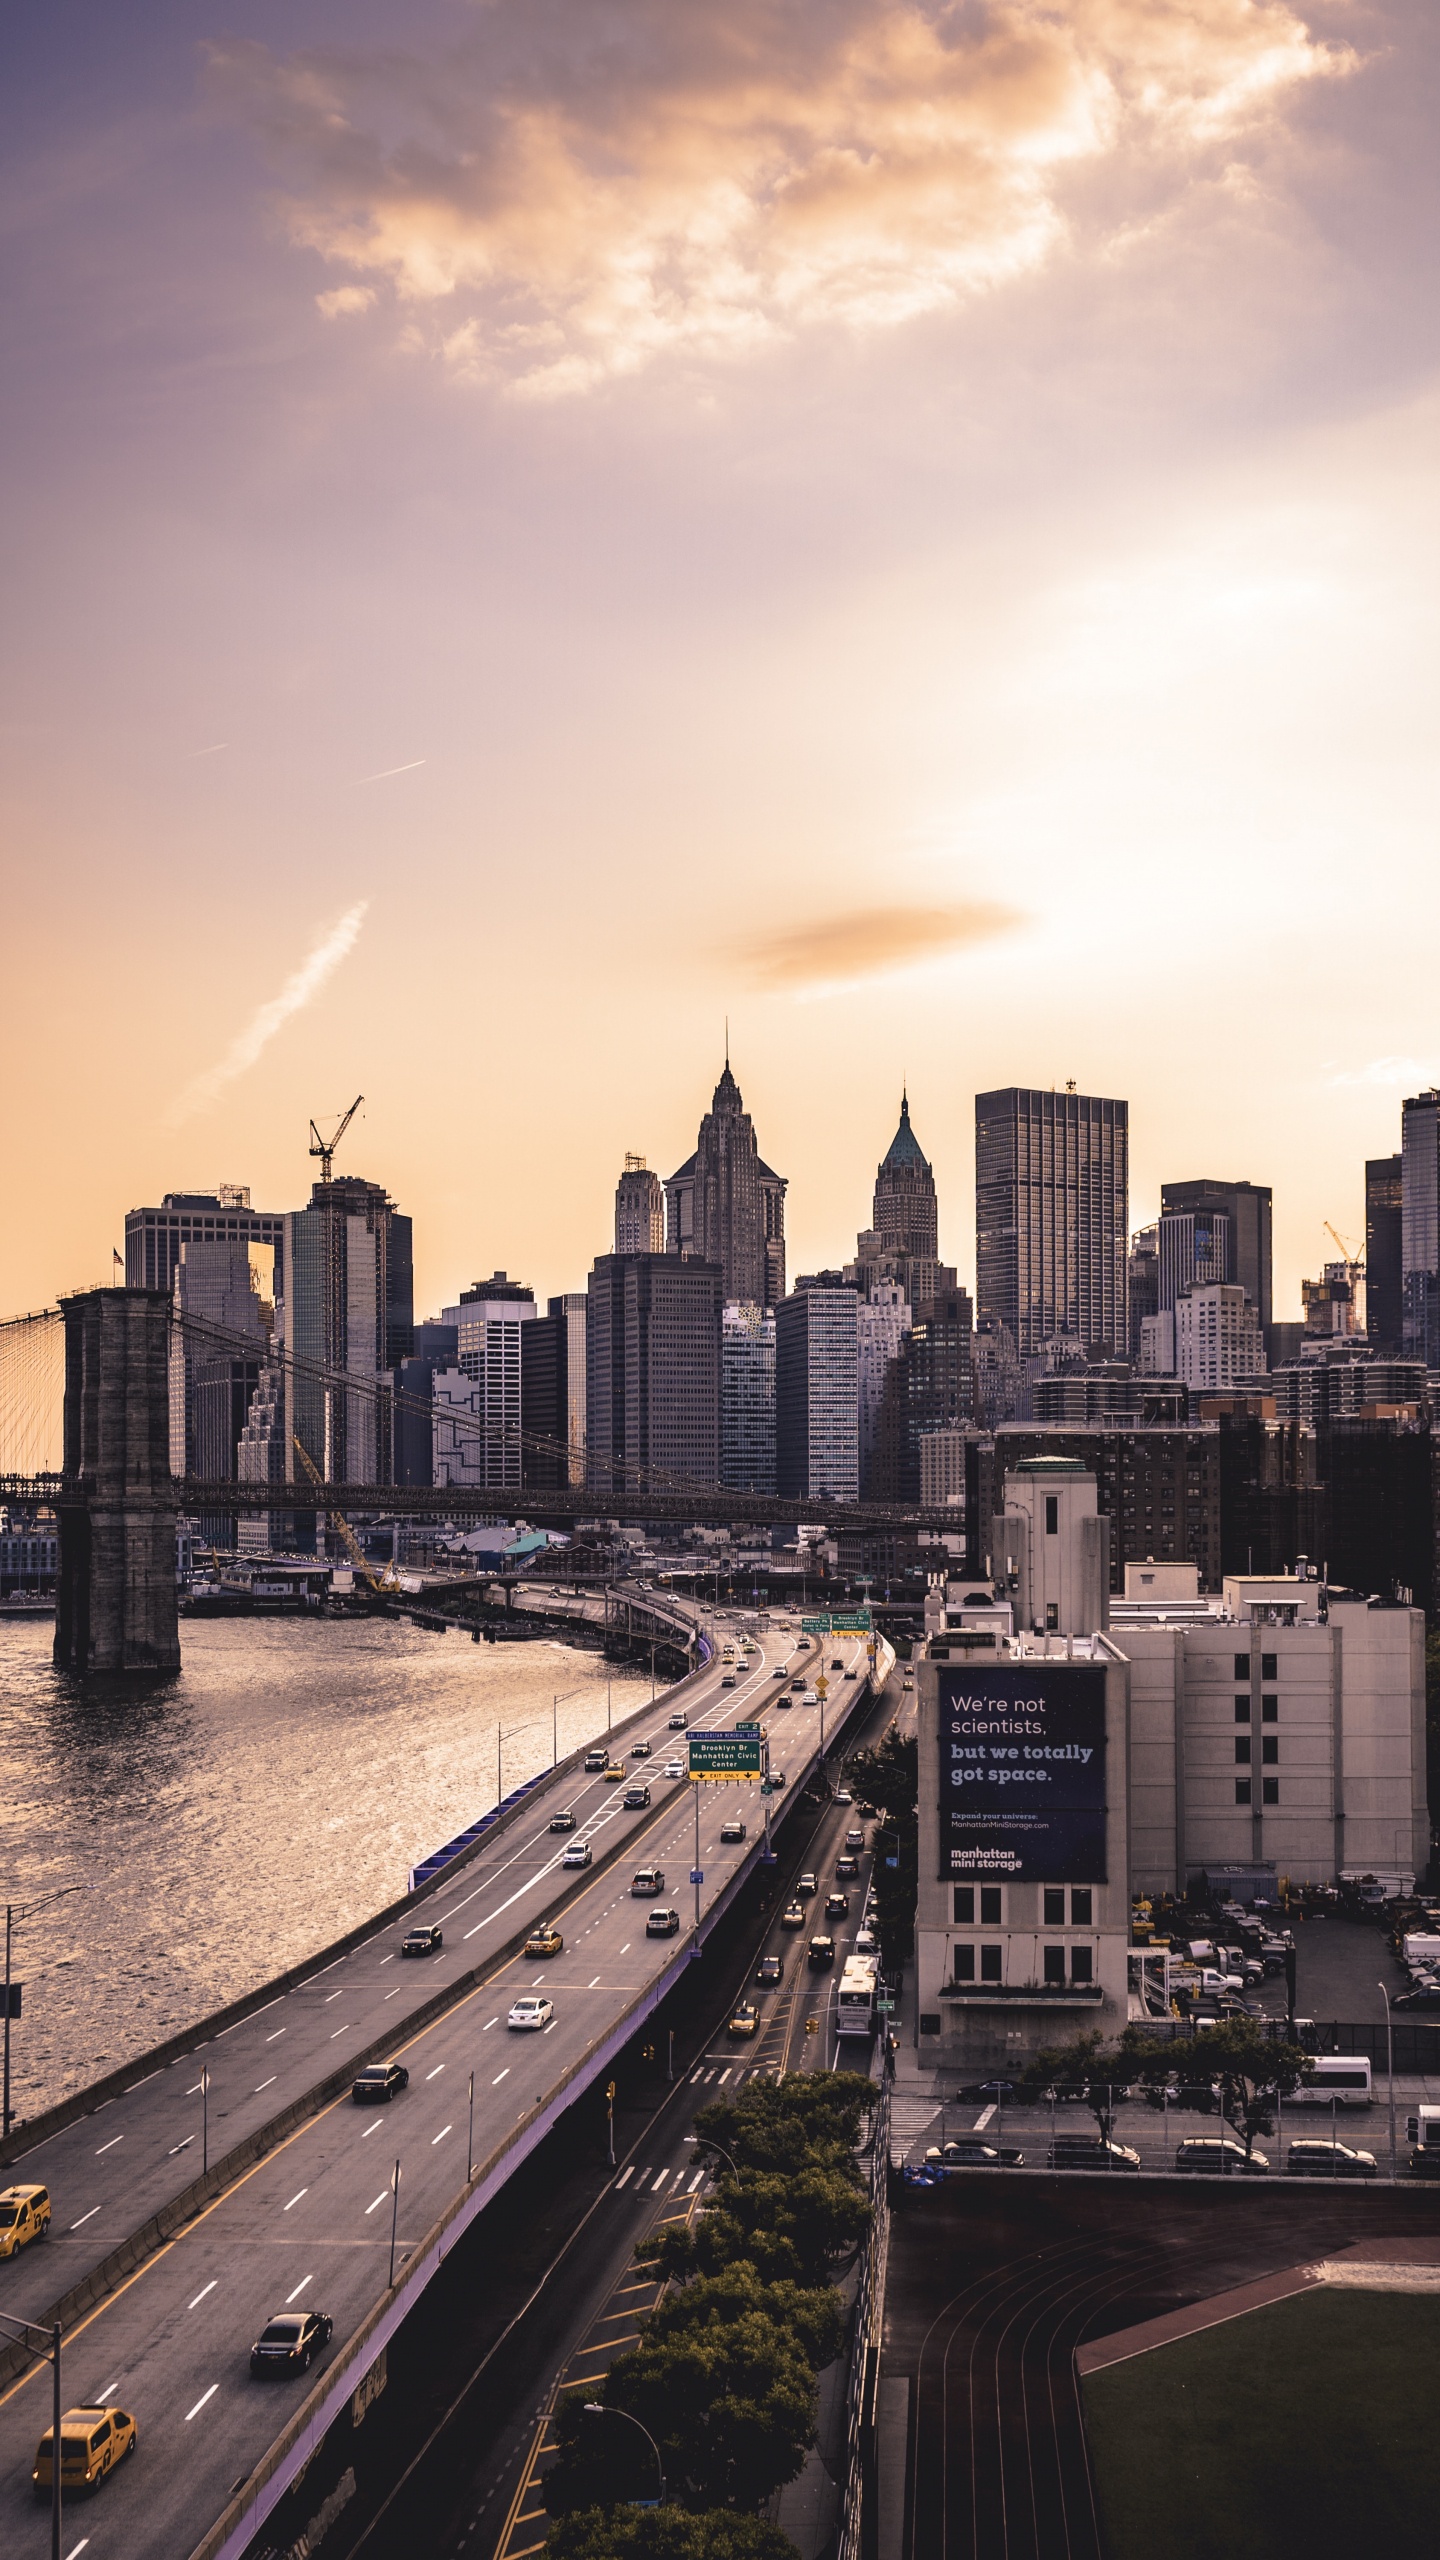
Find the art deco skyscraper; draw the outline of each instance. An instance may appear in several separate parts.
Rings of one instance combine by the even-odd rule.
[[[1072,1335],[1082,1344],[1122,1348],[1127,1340],[1126,1261],[1128,1222],[1128,1103],[1083,1095],[1067,1087],[1064,1091],[1008,1088],[976,1096],[977,1294],[980,1314],[997,1317],[1008,1329],[1023,1360],[1055,1336]]]
[[[857,1235],[855,1263],[846,1270],[865,1300],[880,1282],[897,1282],[912,1308],[956,1288],[956,1271],[938,1260],[938,1204],[933,1171],[915,1136],[909,1116],[908,1095],[903,1094],[897,1131],[877,1170],[870,1229]]]
[[[724,1302],[774,1308],[785,1295],[784,1197],[788,1183],[760,1159],[753,1123],[746,1111],[727,1058],[710,1110],[701,1121],[696,1151],[667,1181],[667,1250],[716,1264],[722,1269]]]
[[[645,1157],[628,1152],[615,1195],[614,1250],[617,1254],[664,1252],[665,1192],[659,1176],[647,1168]]]

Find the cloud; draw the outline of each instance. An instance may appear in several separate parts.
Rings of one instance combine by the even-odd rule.
[[[757,984],[767,988],[800,988],[879,976],[1017,930],[1025,920],[1019,911],[988,902],[977,901],[943,907],[906,909],[885,907],[828,917],[785,931],[748,939],[737,948]]]
[[[254,1064],[276,1033],[318,993],[356,944],[369,902],[362,900],[342,915],[275,996],[262,1004],[216,1065],[193,1081],[165,1114],[167,1124],[174,1127],[193,1117]]]
[[[1407,1088],[1411,1093],[1430,1089],[1436,1082],[1438,1069],[1435,1060],[1426,1061],[1397,1054],[1386,1054],[1357,1069],[1333,1073],[1328,1080],[1332,1088],[1375,1087],[1390,1089]]]
[[[374,288],[352,284],[338,287],[315,295],[316,306],[323,316],[330,319],[362,313],[373,306],[378,298]]]
[[[409,337],[466,373],[539,397],[572,394],[671,354],[739,356],[822,323],[867,333],[945,308],[1035,270],[1075,235],[1065,190],[1087,168],[1107,177],[1102,247],[1142,235],[1157,203],[1172,204],[1202,171],[1234,188],[1245,146],[1273,129],[1298,86],[1354,67],[1347,48],[1319,43],[1283,0],[910,0],[733,0],[723,9],[663,0],[491,0],[467,43],[440,66],[403,55],[309,52],[278,60],[252,40],[210,47],[212,85],[264,134],[296,182],[283,213],[292,240],[353,273],[386,282],[410,314]],[[326,311],[355,308],[344,287],[319,299]]]

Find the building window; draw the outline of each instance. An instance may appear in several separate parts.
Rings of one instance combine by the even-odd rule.
[[[1278,1763],[1278,1736],[1265,1736],[1262,1740],[1262,1762],[1273,1765]]]
[[[1263,1653],[1261,1657],[1261,1676],[1263,1682],[1275,1682],[1278,1678],[1278,1656],[1273,1653]]]
[[[973,1925],[975,1917],[975,1889],[970,1886],[959,1886],[954,1889],[953,1902],[953,1920],[958,1925]]]
[[[1047,1535],[1058,1535],[1059,1524],[1058,1519],[1058,1497],[1053,1495],[1045,1496],[1045,1531]]]
[[[1043,1977],[1046,1984],[1063,1985],[1066,1979],[1066,1951],[1063,1945],[1050,1945],[1043,1948]]]
[[[953,1953],[953,1967],[954,1979],[958,1982],[973,1982],[975,1978],[975,1950],[972,1944],[956,1944]]]
[[[980,1920],[983,1925],[1000,1925],[1002,1921],[1002,1888],[996,1885],[980,1887]]]
[[[1234,1714],[1236,1723],[1249,1723],[1251,1719],[1251,1702],[1248,1696],[1236,1696],[1234,1704]]]
[[[1251,1676],[1250,1659],[1248,1653],[1238,1653],[1234,1654],[1234,1677],[1237,1682],[1244,1681],[1248,1682]]]
[[[1071,1979],[1075,1984],[1090,1983],[1093,1979],[1093,1950],[1088,1946],[1076,1946],[1071,1949]]]
[[[1043,1924],[1048,1927],[1063,1927],[1065,1922],[1065,1899],[1064,1888],[1048,1888],[1043,1888]]]
[[[1252,1799],[1252,1781],[1248,1778],[1237,1778],[1235,1782],[1235,1800],[1237,1805],[1249,1806]]]
[[[1058,1632],[1058,1603],[1051,1601],[1046,1603],[1046,1632]]]
[[[1093,1899],[1091,1888],[1075,1888],[1071,1896],[1071,1920],[1073,1925],[1087,1927],[1092,1926],[1092,1913]]]
[[[1273,1695],[1265,1695],[1262,1700],[1262,1722],[1276,1722],[1278,1718],[1278,1698]]]
[[[1234,1745],[1234,1757],[1237,1765],[1248,1765],[1251,1760],[1251,1741],[1249,1735],[1236,1735]]]
[[[981,1946],[980,1954],[981,1960],[980,1972],[982,1982],[999,1983],[1003,1980],[1003,1949],[1000,1945]]]
[[[1271,1805],[1277,1804],[1279,1800],[1279,1788],[1278,1779],[1266,1777],[1262,1781],[1262,1800],[1264,1804]]]

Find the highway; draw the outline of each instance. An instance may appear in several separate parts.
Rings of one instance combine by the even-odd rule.
[[[623,1813],[617,1787],[569,1778],[558,1797],[544,1790],[492,1853],[424,1907],[446,1930],[442,1956],[399,1964],[400,1924],[371,1939],[212,2047],[211,2145],[229,2148],[257,2106],[263,2115],[385,2032],[385,2010],[396,2001],[390,2051],[410,2069],[410,2088],[387,2109],[358,2109],[342,2096],[310,2116],[82,2321],[66,2340],[65,2405],[116,2402],[138,2417],[139,2453],[76,2516],[64,2548],[135,2560],[187,2560],[320,2377],[252,2383],[247,2351],[270,2315],[288,2303],[327,2311],[336,2328],[322,2368],[333,2368],[388,2287],[393,2208],[397,2278],[424,2235],[467,2193],[467,2157],[473,2156],[477,2198],[527,2127],[539,2132],[567,2079],[578,2091],[615,2034],[684,1949],[694,1923],[694,1806],[688,1782],[662,1778],[672,1701],[665,1695],[629,1729],[653,1754],[628,1766],[653,1788],[649,1813]],[[199,2070],[193,2060],[172,2066],[10,2169],[50,2185],[59,2237],[0,2272],[0,2309],[23,2316],[39,2294],[53,2301],[101,2241],[135,2229],[196,2146]],[[796,1782],[818,1747],[819,1710],[796,1701],[782,1714],[774,1671],[795,1640],[777,1629],[727,1690],[718,1661],[685,1688],[692,1725],[765,1712],[773,1759]],[[47,2408],[46,2369],[38,2366],[0,2398],[0,2505],[8,2554],[48,2551],[49,2518],[32,2503],[28,2476]],[[764,1809],[753,1785],[698,1788],[704,1911],[713,1910],[754,1851]],[[577,1836],[625,1850],[611,1870],[586,1880],[561,1914],[565,1953],[546,1964],[485,1954],[555,1907],[558,1857]],[[628,1892],[633,1866],[659,1863],[683,1925],[679,1942],[645,1937],[646,1904]],[[536,1988],[551,1996],[555,2016],[540,2034],[512,2032],[505,2021],[514,1996]],[[444,1982],[448,1967],[457,2001],[432,2023],[407,2032],[406,2017]],[[823,1655],[864,1671],[863,1638],[826,1639]],[[559,1800],[575,1806],[577,1832],[551,1836],[547,1819]],[[738,1814],[747,1821],[747,1842],[722,1849],[720,1823]],[[844,1703],[859,1684],[834,1677]]]

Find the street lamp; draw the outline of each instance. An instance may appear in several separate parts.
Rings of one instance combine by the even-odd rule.
[[[683,2137],[684,2145],[691,2147],[701,2147],[712,2151],[725,2159],[738,2183],[743,2183],[742,2174],[732,2155],[720,2145],[709,2138],[691,2134]]]
[[[589,2417],[619,2417],[638,2429],[646,2438],[655,2457],[659,2492],[658,2504],[664,2506],[666,2493],[662,2461],[658,2445],[648,2429],[628,2412],[608,2404],[586,2403],[583,2407],[583,2414]]]
[[[1382,1982],[1378,1987],[1385,2002],[1387,2021],[1387,2070],[1389,2125],[1390,2175],[1393,2183],[1397,2177],[1396,2121],[1394,2077],[1393,2019],[1389,1989]]]
[[[57,2321],[49,2331],[27,2321],[0,2314],[0,2324],[19,2334],[24,2333],[27,2345],[34,2340],[49,2340],[49,2346],[40,2350],[53,2365],[52,2434],[51,2560],[61,2560],[62,2528],[61,2447],[62,2398],[61,2385],[61,2325]]]
[[[4,1989],[3,2002],[3,2102],[0,2106],[0,2133],[8,2137],[12,2122],[11,2093],[12,1942],[15,1925],[56,1901],[78,1891],[92,1892],[99,1889],[94,1883],[81,1882],[58,1889],[26,1905],[6,1905]]]

